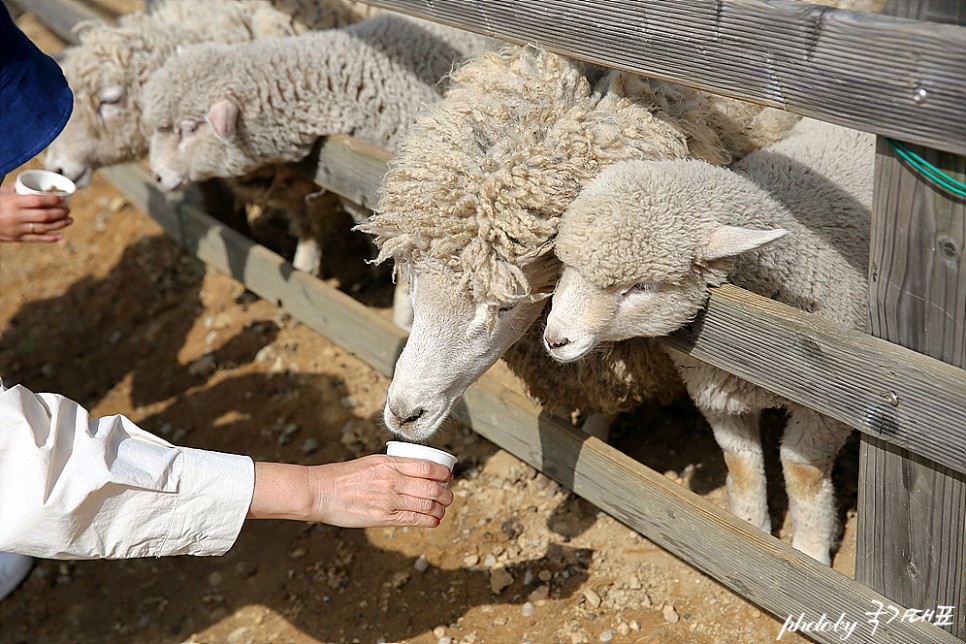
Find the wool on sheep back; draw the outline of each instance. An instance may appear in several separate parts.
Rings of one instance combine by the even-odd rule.
[[[391,150],[397,137],[402,136],[420,108],[440,99],[441,82],[459,58],[487,47],[491,40],[448,27],[386,13],[346,28],[277,39],[267,39],[231,46],[210,43],[192,46],[166,61],[145,86],[144,122],[152,128],[151,163],[164,184],[245,175],[261,165],[302,160],[320,137],[348,133],[376,146]]]
[[[115,25],[89,23],[80,26],[80,44],[64,49],[62,65],[75,97],[74,110],[65,128],[48,149],[45,162],[47,168],[64,174],[84,186],[96,168],[141,159],[147,154],[150,130],[141,123],[142,86],[179,46],[208,41],[237,43],[264,37],[294,35],[308,29],[324,29],[343,26],[360,19],[362,12],[354,4],[339,0],[210,0],[168,0],[159,4],[150,13],[136,12],[122,16]]]

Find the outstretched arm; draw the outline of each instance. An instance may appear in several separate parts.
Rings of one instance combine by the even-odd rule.
[[[316,521],[342,527],[374,527],[397,526],[436,527],[443,517],[445,510],[453,501],[453,494],[442,485],[452,478],[450,470],[442,465],[428,461],[378,455],[373,455],[350,461],[311,466],[259,462],[255,464],[255,489],[247,518],[268,518]]]
[[[314,466],[273,463],[253,463],[249,457],[173,445],[145,431],[124,416],[90,417],[82,405],[56,394],[35,394],[21,386],[6,388],[0,384],[0,551],[50,558],[74,559],[223,554],[233,545],[246,518],[268,518],[319,521],[342,527],[437,526],[454,495],[442,485],[452,477],[448,469],[436,463],[376,455],[345,462]]]

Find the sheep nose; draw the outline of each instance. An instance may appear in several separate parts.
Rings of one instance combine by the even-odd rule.
[[[421,418],[425,413],[425,408],[420,407],[410,411],[398,412],[390,406],[389,409],[390,412],[402,427],[413,423]]]
[[[154,177],[154,181],[159,184],[161,183],[162,179],[160,175],[159,174],[155,174]]]
[[[549,349],[557,349],[565,346],[569,344],[570,340],[567,338],[562,338],[558,340],[548,336],[544,338],[547,345]]]

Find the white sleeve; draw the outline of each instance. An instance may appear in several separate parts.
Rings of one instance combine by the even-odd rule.
[[[247,457],[175,446],[145,431],[121,415],[90,419],[85,409],[69,399],[54,394],[34,394],[20,385],[6,390],[0,380],[0,552],[12,552],[46,558],[124,558],[186,554],[201,555],[223,555],[234,543],[246,516],[254,489],[254,462]]]

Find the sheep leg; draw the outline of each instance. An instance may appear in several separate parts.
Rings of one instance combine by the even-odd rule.
[[[717,442],[723,451],[728,474],[726,480],[730,512],[766,532],[771,533],[771,523],[767,505],[766,483],[763,452],[760,438],[759,413],[739,414],[725,414],[702,410],[712,429]]]
[[[296,269],[316,276],[320,275],[321,271],[322,248],[319,240],[309,237],[300,237],[297,242],[296,248],[293,259],[293,265]]]
[[[834,490],[831,478],[831,472],[836,456],[852,431],[848,426],[804,407],[792,406],[789,410],[789,416],[780,451],[794,532],[792,544],[794,548],[825,564],[831,564],[830,551],[836,537],[838,526]]]

